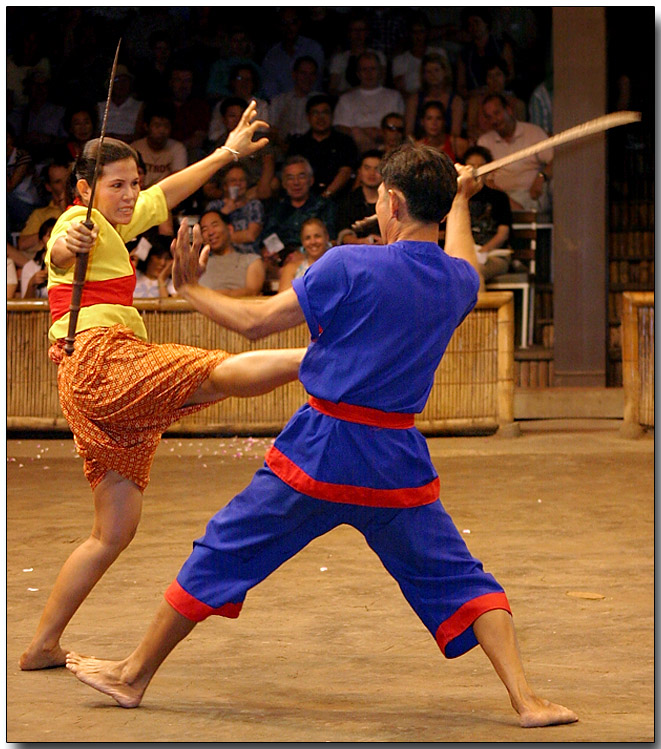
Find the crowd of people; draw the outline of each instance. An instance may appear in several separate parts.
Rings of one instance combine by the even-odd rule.
[[[137,277],[135,298],[173,296],[169,247],[183,217],[199,223],[212,251],[203,283],[221,293],[236,296],[278,293],[321,254],[310,249],[313,233],[318,244],[381,243],[377,230],[355,230],[354,223],[374,213],[381,158],[406,140],[425,144],[461,163],[476,153],[484,164],[547,137],[550,127],[552,80],[542,58],[532,65],[526,45],[536,36],[535,16],[523,9],[516,23],[502,9],[466,8],[450,21],[434,9],[384,9],[282,8],[273,11],[273,23],[252,23],[238,7],[220,14],[209,8],[43,9],[42,19],[26,21],[24,9],[13,9],[16,34],[10,35],[7,63],[7,235],[8,297],[45,298],[43,256],[53,223],[73,201],[70,174],[86,142],[100,133],[115,38],[123,38],[105,130],[137,151],[141,188],[148,188],[221,147],[251,100],[255,100],[269,146],[220,170],[193,195],[172,209],[164,223],[128,244]],[[506,246],[511,210],[551,207],[552,151],[492,174],[487,185],[499,195],[471,203],[477,244],[491,249]],[[484,205],[501,205],[493,220],[485,221]],[[526,41],[510,31],[527,23]],[[508,271],[500,260],[498,272]]]

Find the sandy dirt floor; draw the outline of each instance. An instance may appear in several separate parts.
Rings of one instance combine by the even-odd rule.
[[[441,480],[441,497],[473,552],[507,589],[530,681],[540,694],[575,709],[581,720],[574,725],[521,730],[503,688],[479,647],[457,660],[447,661],[358,532],[345,525],[316,540],[249,594],[239,620],[213,618],[198,626],[158,671],[139,709],[126,710],[84,685],[64,669],[22,673],[16,664],[34,629],[58,569],[70,551],[88,535],[91,519],[90,493],[69,439],[8,441],[7,447],[7,742],[566,742],[654,741],[654,433],[633,441],[619,437],[617,421],[524,422],[522,437],[431,438],[428,443]],[[169,438],[160,445],[137,536],[72,620],[63,644],[81,653],[120,659],[132,650],[209,516],[249,482],[271,440],[263,439]],[[573,597],[575,592],[600,594],[598,598]]]

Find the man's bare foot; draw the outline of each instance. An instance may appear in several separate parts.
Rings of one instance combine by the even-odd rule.
[[[515,708],[519,714],[521,727],[539,727],[553,725],[572,723],[578,721],[578,716],[571,710],[561,705],[553,703],[541,698],[535,697],[518,708]]]
[[[133,708],[139,705],[146,687],[139,688],[130,684],[123,676],[125,661],[105,661],[71,652],[66,655],[66,666],[79,680],[97,690],[112,697],[119,705],[125,708]]]
[[[19,658],[19,667],[23,670],[35,670],[46,669],[65,666],[67,651],[63,650],[59,644],[54,648],[47,650],[35,647],[31,645]]]

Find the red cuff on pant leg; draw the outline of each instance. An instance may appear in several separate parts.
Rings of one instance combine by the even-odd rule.
[[[175,578],[164,594],[164,596],[167,602],[179,613],[192,621],[199,622],[212,615],[224,616],[230,618],[237,618],[242,608],[242,602],[234,603],[227,603],[218,608],[213,608],[195,598],[182,588]]]
[[[498,592],[481,595],[465,603],[438,627],[435,638],[443,654],[449,642],[464,632],[467,628],[471,626],[478,617],[490,610],[502,609],[511,614],[509,603],[504,592]]]

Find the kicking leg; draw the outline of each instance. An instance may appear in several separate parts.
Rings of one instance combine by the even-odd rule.
[[[215,367],[209,376],[186,402],[185,406],[208,402],[231,396],[240,397],[251,397],[267,393],[276,388],[297,379],[300,363],[307,350],[303,348],[294,348],[290,349],[266,350],[244,352],[228,358]]]
[[[505,610],[492,610],[481,615],[473,624],[473,630],[476,637],[508,691],[512,705],[519,715],[520,723],[522,727],[535,727],[576,722],[578,718],[574,712],[561,705],[552,703],[536,696],[528,683],[524,673],[511,616]]]
[[[175,646],[192,631],[196,623],[180,614],[165,601],[163,601],[141,642],[132,654],[123,661],[105,661],[71,652],[66,655],[66,667],[81,681],[99,691],[112,697],[121,707],[130,708],[138,706],[147,687],[158,668]]]
[[[93,492],[95,510],[94,523],[90,537],[72,552],[59,573],[45,607],[32,642],[19,660],[19,667],[24,670],[32,670],[64,666],[66,652],[60,647],[60,638],[67,624],[98,581],[132,539],[139,523],[142,504],[142,494],[134,483],[113,471],[109,471]]]

